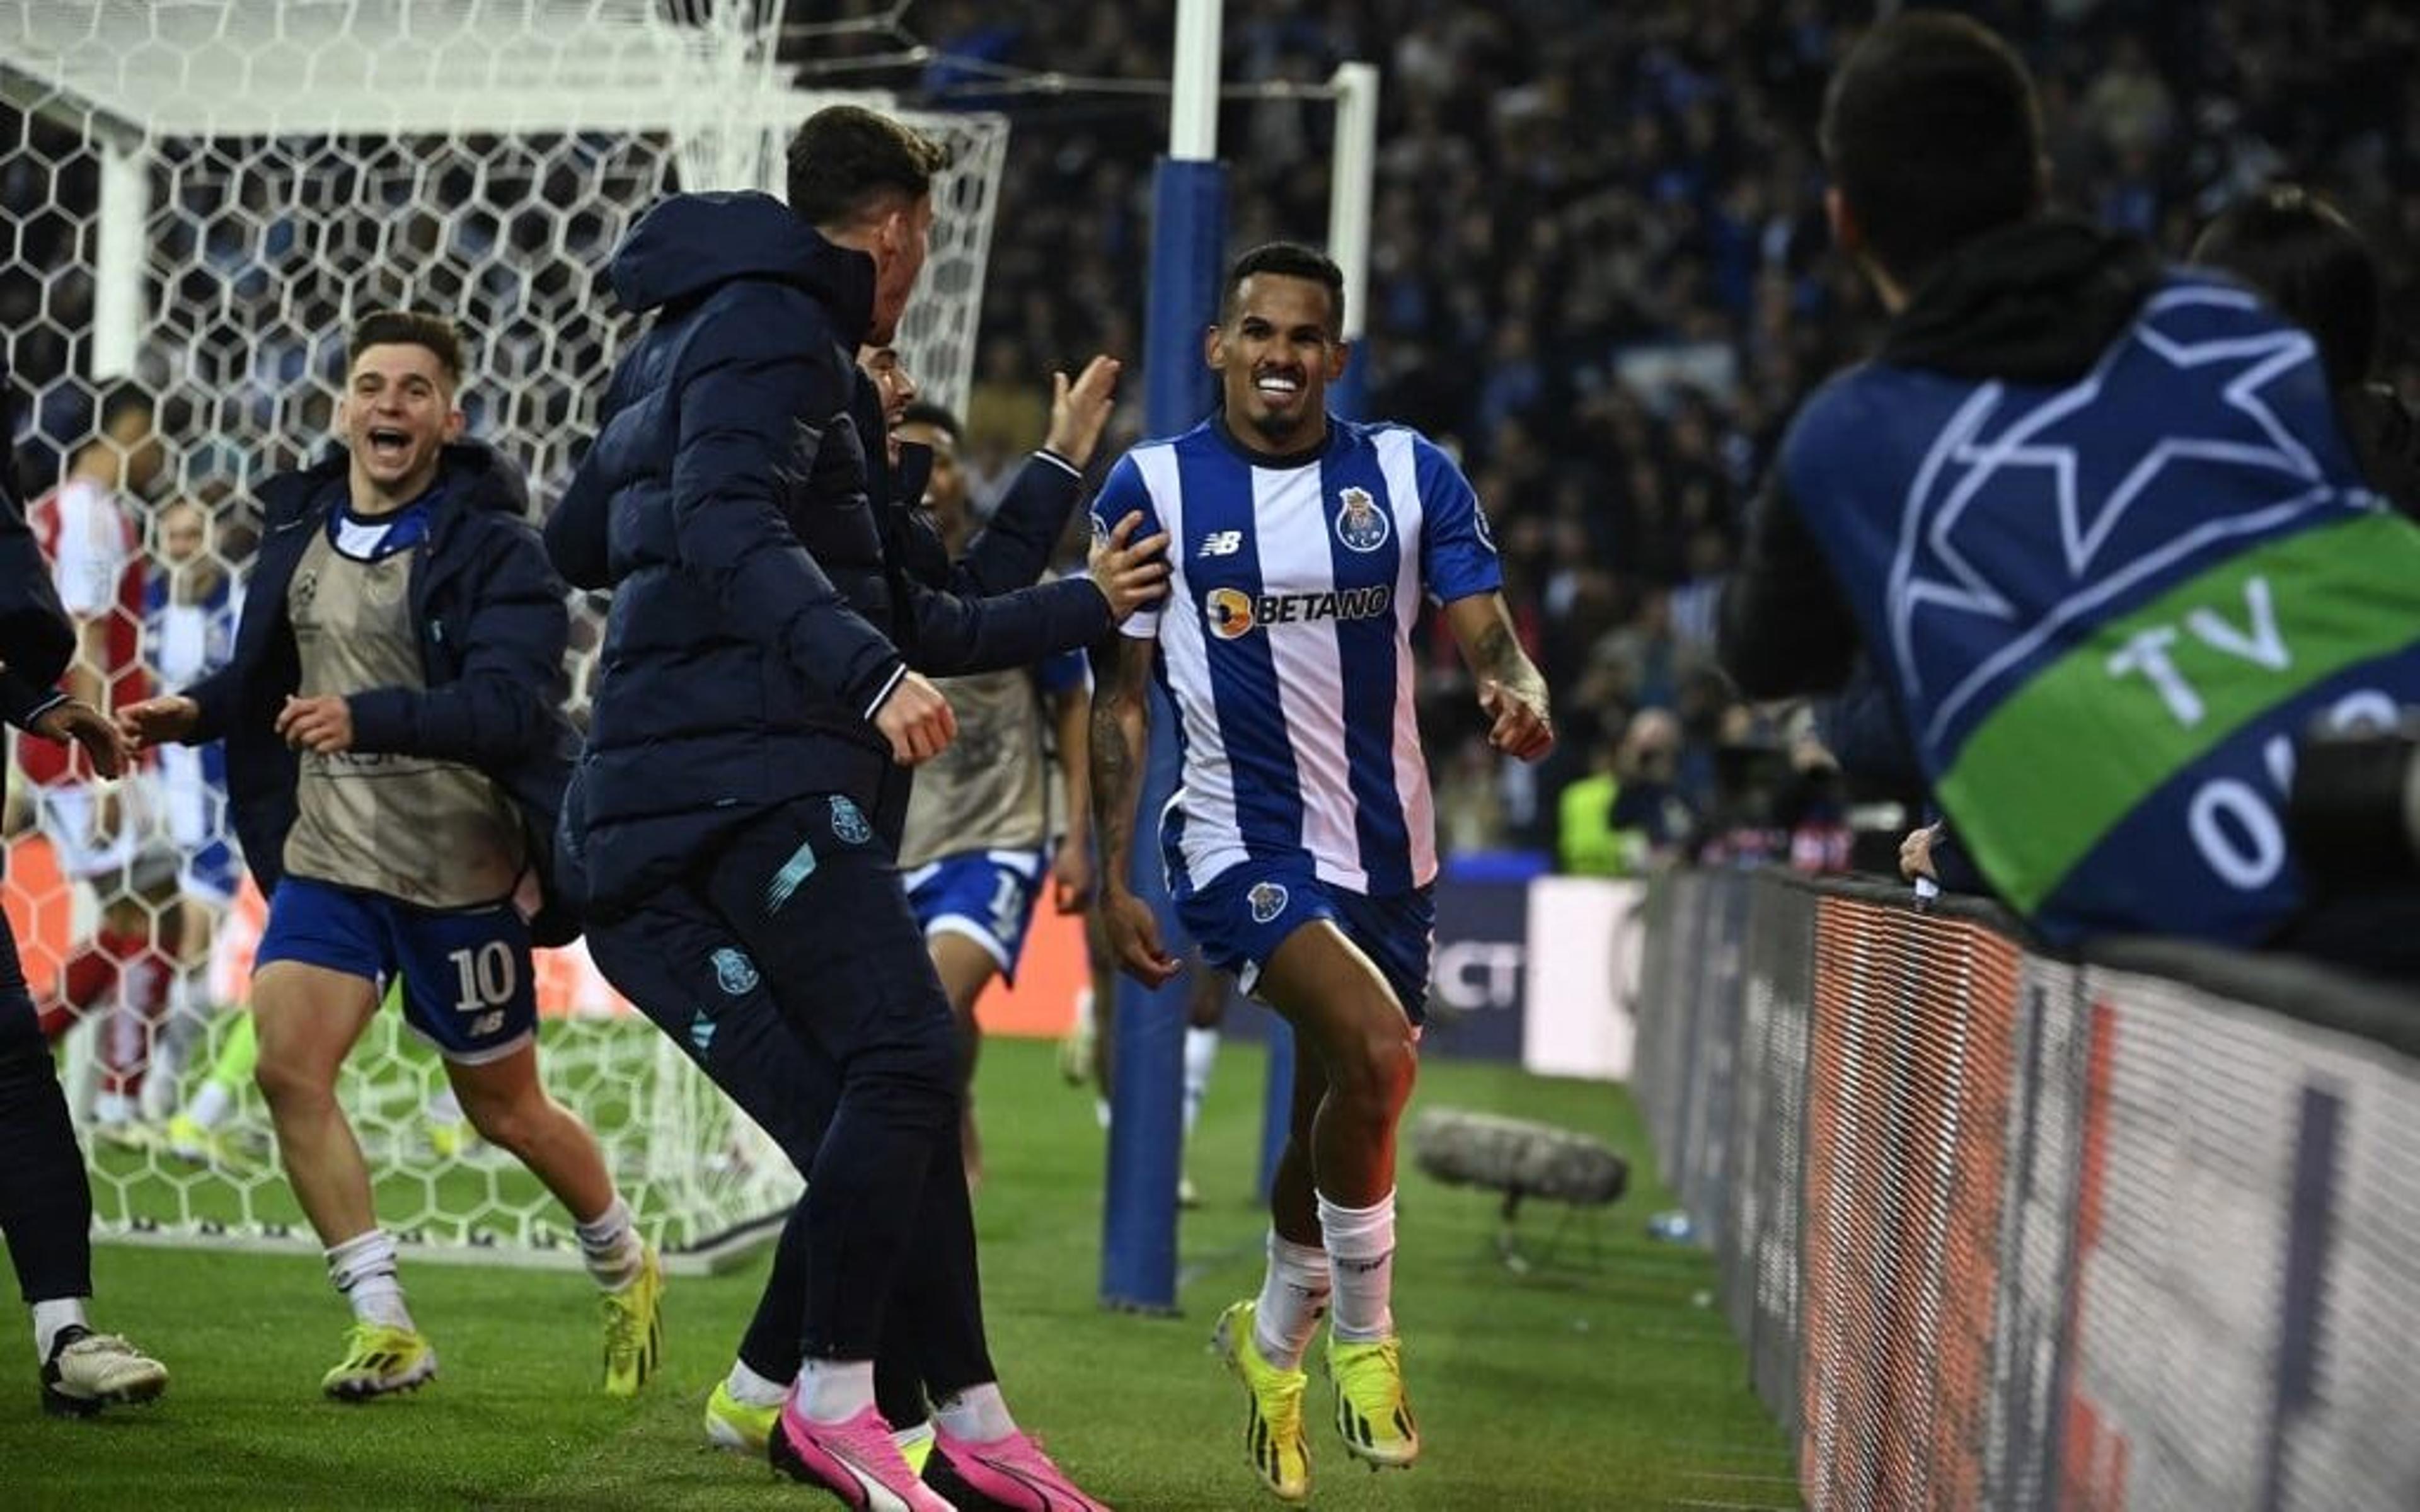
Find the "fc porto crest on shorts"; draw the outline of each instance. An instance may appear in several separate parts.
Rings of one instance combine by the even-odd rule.
[[[1255,923],[1265,925],[1277,918],[1285,909],[1289,901],[1288,889],[1280,884],[1263,882],[1254,886],[1246,896],[1250,914]]]
[[[1362,553],[1374,551],[1386,544],[1391,530],[1390,522],[1368,490],[1357,486],[1347,486],[1339,495],[1340,510],[1335,522],[1335,531],[1340,541],[1349,549]]]
[[[712,951],[710,959],[720,989],[727,995],[740,996],[755,989],[761,981],[760,973],[745,952],[734,947],[721,947]]]
[[[829,799],[831,829],[835,837],[845,844],[863,844],[872,839],[872,830],[863,813],[850,798],[845,795],[833,795]]]

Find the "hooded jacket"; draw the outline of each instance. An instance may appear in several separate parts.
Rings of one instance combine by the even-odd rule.
[[[1016,665],[1095,637],[1109,625],[1104,597],[1086,582],[1058,583],[993,600],[963,600],[923,584],[893,556],[883,510],[892,509],[877,403],[854,364],[856,348],[870,325],[875,284],[872,258],[827,242],[769,195],[673,195],[651,210],[616,253],[610,272],[618,300],[655,321],[617,367],[602,407],[598,438],[546,529],[550,554],[575,585],[613,591],[582,773],[580,822],[566,832],[595,900],[620,906],[675,881],[750,817],[810,794],[842,794],[875,809],[892,760],[871,719],[909,665],[939,675]]]
[[[2279,818],[2295,740],[2308,726],[2420,701],[2420,532],[2382,506],[2347,442],[2313,341],[2237,285],[2163,267],[2146,243],[2065,220],[2037,220],[1976,239],[1919,284],[1873,362],[1838,376],[1808,400],[1792,424],[1721,610],[1720,656],[1745,693],[1760,699],[1838,688],[1861,645],[1869,652],[1938,802],[1992,888],[2056,944],[2097,933],[2156,932],[2246,945],[2265,940],[2301,904],[2303,887]]]
[[[64,673],[76,647],[75,632],[61,605],[49,566],[27,523],[23,503],[17,487],[13,456],[0,450],[0,715],[23,729],[62,696],[52,687]],[[0,351],[0,437],[16,434],[16,395],[4,351]]]
[[[426,687],[372,689],[349,696],[355,750],[433,757],[474,767],[500,785],[519,809],[549,904],[531,923],[535,943],[558,946],[578,935],[577,918],[558,899],[550,867],[554,829],[577,742],[563,714],[568,617],[565,592],[525,516],[527,497],[519,471],[481,442],[455,442],[443,447],[428,537],[413,549],[409,593]],[[349,457],[336,447],[318,466],[275,476],[259,489],[263,532],[228,663],[185,690],[201,711],[190,743],[225,742],[230,816],[250,870],[265,895],[282,880],[285,841],[297,814],[298,759],[273,729],[282,703],[300,687],[300,661],[287,595],[306,547],[347,496]]]
[[[58,598],[50,567],[28,526],[15,483],[13,458],[0,449],[0,717],[28,733],[39,716],[66,698],[54,687],[68,668],[76,644],[75,632]],[[15,435],[14,390],[4,358],[0,353],[0,436]],[[0,919],[0,942],[9,939],[5,919]],[[13,948],[0,969],[14,968]]]

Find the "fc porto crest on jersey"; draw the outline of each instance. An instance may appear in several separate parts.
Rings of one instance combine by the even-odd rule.
[[[866,843],[872,837],[871,827],[862,812],[855,803],[845,795],[835,795],[829,797],[831,828],[835,837],[845,843],[853,845]]]
[[[1349,549],[1362,553],[1377,550],[1388,542],[1391,529],[1388,517],[1367,490],[1357,486],[1348,486],[1341,491],[1339,498],[1340,508],[1335,522],[1335,531],[1340,541]]]
[[[1264,925],[1273,921],[1284,911],[1289,901],[1288,889],[1280,884],[1264,882],[1254,885],[1246,897],[1251,917],[1255,923]]]
[[[715,972],[718,985],[726,995],[740,996],[755,989],[761,981],[760,974],[750,957],[742,950],[730,947],[720,947],[711,953],[710,961]]]

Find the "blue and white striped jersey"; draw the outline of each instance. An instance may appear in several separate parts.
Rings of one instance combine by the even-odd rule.
[[[1428,884],[1437,871],[1433,807],[1415,715],[1415,666],[1407,639],[1425,597],[1440,604],[1500,588],[1500,563],[1472,487],[1453,461],[1425,438],[1403,425],[1331,423],[1326,444],[1297,466],[1265,466],[1240,449],[1213,418],[1178,438],[1139,445],[1116,464],[1093,507],[1097,529],[1140,510],[1147,533],[1170,532],[1171,591],[1157,610],[1134,615],[1122,628],[1129,638],[1158,638],[1157,674],[1178,715],[1184,776],[1165,822],[1186,874],[1171,881],[1197,889],[1245,858],[1308,855],[1322,880],[1363,894],[1388,895]]]

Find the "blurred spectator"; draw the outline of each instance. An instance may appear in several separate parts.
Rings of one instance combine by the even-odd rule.
[[[1690,837],[1696,816],[1678,792],[1676,778],[1683,732],[1679,719],[1666,709],[1646,709],[1631,718],[1606,748],[1597,770],[1565,787],[1560,796],[1559,854],[1561,870],[1572,874],[1621,876],[1640,874],[1653,861],[1672,854]]]
[[[2420,519],[2420,424],[2394,390],[2373,380],[2381,315],[2381,274],[2374,255],[2360,234],[2329,202],[2295,185],[2274,185],[2230,206],[2210,223],[2193,247],[2192,261],[2234,273],[2271,300],[2286,316],[2314,334],[2348,434],[2373,485],[2407,513]]]
[[[227,812],[224,744],[216,741],[196,747],[171,744],[159,748],[157,780],[163,829],[177,859],[173,960],[176,969],[163,1031],[155,1040],[141,1099],[141,1116],[148,1122],[163,1121],[172,1111],[177,1078],[212,1010],[207,986],[208,967],[221,920],[234,903],[242,873]],[[240,572],[208,505],[195,497],[179,496],[153,516],[154,548],[146,591],[145,639],[148,669],[160,687],[188,688],[229,661],[241,607]]]
[[[1557,852],[1559,869],[1570,875],[1620,876],[1627,870],[1626,857],[1612,825],[1613,805],[1619,793],[1617,743],[1607,741],[1604,752],[1588,775],[1566,784],[1559,796]]]
[[[1630,721],[1617,752],[1615,770],[1620,786],[1611,807],[1610,825],[1623,847],[1626,872],[1637,873],[1650,863],[1673,854],[1688,838],[1695,825],[1695,813],[1680,794],[1677,778],[1683,731],[1679,719],[1666,709],[1652,708],[1642,711]]]
[[[170,973],[160,940],[174,929],[157,911],[173,894],[174,867],[154,864],[147,785],[138,776],[122,783],[97,779],[83,750],[44,741],[21,742],[18,759],[38,796],[38,825],[50,843],[62,876],[91,887],[100,908],[99,926],[65,964],[47,1025],[54,1034],[72,1022],[62,1010],[99,1015],[101,1083],[92,1107],[92,1119],[106,1135],[133,1123],[153,1030],[167,1004]],[[93,413],[89,439],[74,450],[60,482],[35,501],[27,517],[78,638],[62,691],[99,710],[132,702],[148,691],[139,648],[147,573],[137,514],[141,497],[160,478],[166,456],[150,395],[132,385],[118,385],[102,395]]]
[[[1878,357],[1827,382],[1794,419],[1721,612],[1723,662],[1752,697],[1832,691],[1869,655],[1905,718],[1933,795],[1993,890],[2054,943],[2130,932],[2260,945],[2302,916],[2310,894],[2283,831],[2281,786],[2297,734],[2354,714],[2420,702],[2420,623],[2412,613],[2420,529],[2377,508],[2337,423],[2333,385],[2308,340],[2226,284],[2168,269],[2148,242],[2044,211],[2038,108],[2028,72],[2001,38],[1961,17],[1916,11],[1882,23],[1846,57],[1829,88],[1822,129],[1835,232],[1893,314]]]

